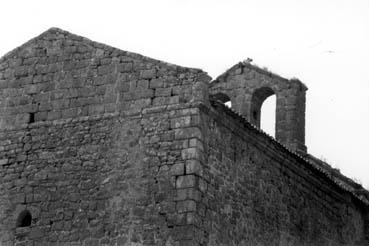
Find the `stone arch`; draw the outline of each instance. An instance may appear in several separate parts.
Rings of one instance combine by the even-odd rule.
[[[257,126],[258,127],[260,127],[261,112],[261,108],[265,100],[269,97],[275,94],[274,90],[269,87],[261,87],[253,91],[251,96],[250,111],[251,111],[250,118],[250,122]]]
[[[20,212],[17,218],[16,225],[16,227],[27,227],[31,225],[32,220],[32,216],[29,210],[22,210],[24,211]]]
[[[233,109],[241,114],[251,123],[260,128],[260,110],[264,100],[275,93],[276,99],[275,138],[286,146],[292,150],[306,153],[305,138],[305,104],[307,87],[302,82],[297,79],[285,79],[264,69],[262,69],[249,63],[242,62],[234,66],[221,75],[212,82],[209,88],[211,96],[220,93],[228,95],[231,99]]]

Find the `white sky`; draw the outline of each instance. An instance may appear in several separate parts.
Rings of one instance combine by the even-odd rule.
[[[0,29],[0,56],[54,26],[121,49],[139,53],[154,58],[184,66],[201,68],[214,78],[236,63],[249,57],[253,59],[254,63],[288,78],[297,77],[307,85],[306,142],[309,152],[318,157],[323,158],[346,175],[353,178],[369,189],[369,66],[369,0],[283,0],[275,1],[257,0],[253,1],[241,0],[150,0],[121,1],[65,0],[61,1],[39,0],[28,1],[10,0],[1,0]]]

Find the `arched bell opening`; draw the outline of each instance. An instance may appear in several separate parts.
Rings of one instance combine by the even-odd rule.
[[[271,136],[276,137],[276,98],[277,98],[275,94],[266,98],[262,104],[260,114],[260,128]]]
[[[262,87],[257,89],[256,89],[252,95],[251,101],[250,114],[249,116],[250,122],[260,128],[261,116],[261,109],[264,102],[267,98],[273,95],[275,95],[275,93],[271,88],[267,87]],[[275,110],[275,105],[274,108]]]

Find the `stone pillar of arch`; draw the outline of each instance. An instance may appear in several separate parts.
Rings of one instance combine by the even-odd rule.
[[[260,124],[261,108],[264,101],[271,95],[276,95],[276,131],[275,135],[276,139],[292,150],[299,152],[306,152],[305,139],[305,109],[306,93],[307,87],[297,79],[293,79],[289,80],[247,63],[239,63],[228,70],[210,84],[210,95],[224,95],[230,99],[232,103],[232,108],[247,118],[249,122],[260,128]]]
[[[364,227],[365,233],[364,231],[365,237],[365,239],[369,241],[369,209],[366,209],[364,217],[364,223],[365,223]]]

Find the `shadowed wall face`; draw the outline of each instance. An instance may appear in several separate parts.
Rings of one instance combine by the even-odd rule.
[[[277,98],[276,103],[276,121],[275,133],[276,139],[283,143],[292,150],[306,152],[305,139],[305,92],[307,89],[299,80],[288,80],[246,63],[240,63],[230,69],[224,74],[220,76],[211,84],[210,91],[210,95],[218,95],[222,94],[226,95],[231,99],[233,108],[248,119],[248,121],[260,128],[261,107],[264,101],[270,96],[275,94]]]
[[[325,176],[316,172],[317,170],[289,155],[282,154],[281,147],[269,138],[264,136],[257,131],[244,128],[241,121],[234,120],[234,114],[225,107],[218,103],[213,110],[203,110],[201,115],[203,130],[204,155],[207,161],[203,168],[202,177],[205,181],[205,189],[206,198],[199,202],[206,210],[204,229],[209,235],[208,246],[239,245],[270,245],[323,246],[338,245],[342,246],[367,245],[366,235],[367,221],[365,206],[360,205],[351,199],[349,193],[341,189]]]

